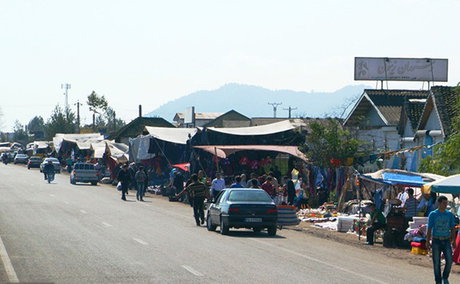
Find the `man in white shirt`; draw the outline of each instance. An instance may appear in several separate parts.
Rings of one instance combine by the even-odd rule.
[[[225,180],[221,177],[221,173],[216,173],[216,178],[212,180],[211,187],[211,197],[215,199],[221,190],[225,189]]]

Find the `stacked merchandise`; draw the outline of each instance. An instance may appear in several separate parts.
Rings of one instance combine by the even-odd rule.
[[[407,229],[407,233],[404,238],[406,240],[411,242],[411,253],[416,254],[426,255],[428,253],[426,245],[426,241],[427,225],[428,217],[414,217],[412,222],[409,222],[409,228]]]
[[[426,240],[424,240],[420,242],[414,242],[416,241],[411,242],[411,248],[412,246],[411,253],[413,254],[417,254],[424,255],[428,254],[428,251],[426,245]]]
[[[354,223],[359,219],[358,215],[352,215],[348,216],[339,216],[338,218],[337,227],[337,231],[340,232],[348,232],[352,230],[353,230]]]

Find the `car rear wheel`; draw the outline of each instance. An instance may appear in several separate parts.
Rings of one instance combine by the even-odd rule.
[[[256,228],[253,228],[254,233],[260,233],[261,232],[261,228],[254,227]]]
[[[94,181],[90,183],[92,184],[90,185],[96,186],[97,184],[98,183]]]
[[[225,224],[222,217],[220,219],[220,233],[223,235],[227,235],[229,232],[229,227],[226,225]]]
[[[217,226],[212,224],[211,217],[208,213],[206,220],[206,226],[208,231],[215,231]]]
[[[275,236],[277,231],[277,227],[275,226],[271,226],[273,227],[270,227],[267,229],[269,237],[270,236]]]

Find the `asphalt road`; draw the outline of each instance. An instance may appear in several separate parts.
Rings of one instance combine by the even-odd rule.
[[[92,283],[312,283],[434,283],[431,269],[410,265],[403,261],[379,255],[373,252],[317,238],[289,230],[279,231],[277,237],[269,237],[264,233],[257,234],[244,230],[232,231],[229,236],[223,236],[216,232],[208,232],[205,227],[195,227],[191,207],[155,197],[146,199],[144,203],[135,201],[135,193],[130,192],[127,202],[121,201],[119,193],[111,186],[70,185],[68,175],[56,175],[55,183],[47,184],[38,170],[28,170],[22,166],[1,164],[0,169],[0,236],[9,257],[0,248],[1,258],[7,264],[0,268],[0,281],[15,280],[14,275],[21,282]],[[458,275],[451,275],[451,283],[460,283]]]

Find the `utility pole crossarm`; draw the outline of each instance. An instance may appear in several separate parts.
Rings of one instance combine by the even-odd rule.
[[[290,106],[287,108],[283,108],[283,110],[288,110],[289,115],[288,118],[291,118],[291,111],[293,110],[297,110],[297,108],[293,108]]]
[[[272,105],[274,113],[274,118],[276,118],[277,107],[280,105],[282,105],[281,101],[280,103],[272,103],[268,102],[269,105]]]

